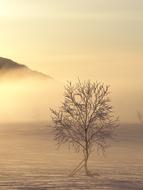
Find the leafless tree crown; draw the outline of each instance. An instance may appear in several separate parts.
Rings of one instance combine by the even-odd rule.
[[[99,83],[93,83],[89,81],[82,82],[78,81],[74,86],[70,81],[65,87],[65,99],[62,105],[58,111],[52,109],[52,117],[54,124],[54,128],[55,140],[57,140],[59,144],[68,143],[74,147],[78,151],[83,150],[83,152],[88,149],[88,155],[92,152],[95,147],[98,147],[104,149],[106,145],[106,140],[112,138],[113,130],[117,126],[116,121],[113,116],[112,106],[110,104],[110,100],[108,96],[109,94],[109,87]]]

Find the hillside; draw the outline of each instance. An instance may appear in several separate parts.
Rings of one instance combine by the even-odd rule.
[[[0,80],[22,79],[28,78],[41,79],[51,79],[51,77],[47,75],[40,72],[31,70],[31,69],[24,65],[20,64],[17,63],[12,60],[5,58],[0,57]]]

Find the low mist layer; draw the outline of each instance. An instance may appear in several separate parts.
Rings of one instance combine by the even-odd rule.
[[[26,79],[24,80],[14,81],[10,82],[10,81],[1,82],[0,85],[0,122],[25,121],[35,121],[48,120],[50,111],[49,110],[50,107],[54,107],[61,100],[62,96],[61,96],[63,91],[61,90],[63,89],[61,84],[53,80],[46,80],[44,81],[32,79]]]
[[[63,90],[64,84],[56,81],[50,76],[34,70],[26,66],[9,59],[0,57],[0,122],[25,121],[38,121],[49,120],[50,116],[49,115],[50,113],[49,108],[54,107],[58,105],[62,102],[63,94]],[[104,82],[108,84],[108,82],[112,84],[110,89],[111,93],[110,95],[113,107],[114,107],[115,114],[119,116],[121,122],[138,122],[137,112],[142,112],[143,108],[142,98],[143,92],[142,88],[138,85],[132,84],[132,86],[126,86],[123,81],[121,85],[117,84],[105,80]]]
[[[33,121],[41,121],[50,119],[50,112],[49,108],[52,107],[52,108],[57,107],[60,105],[64,97],[63,95],[64,91],[64,84],[52,79],[48,80],[38,80],[34,78],[36,77],[31,78],[11,80],[4,81],[0,81],[0,122]],[[114,86],[111,86],[111,93],[110,95],[113,107],[116,115],[119,116],[120,122],[138,123],[137,111],[142,114],[143,109],[142,98],[142,93],[139,92],[129,91],[126,89],[125,91],[115,90]]]

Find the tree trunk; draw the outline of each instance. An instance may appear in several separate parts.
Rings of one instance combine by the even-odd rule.
[[[89,147],[88,140],[87,127],[85,130],[85,149],[84,153],[85,161],[84,163],[85,175],[88,175],[86,176],[90,175],[90,173],[88,169],[88,165],[89,153]]]
[[[85,175],[89,176],[87,175],[89,175],[88,166],[88,158],[86,158],[84,163]]]
[[[85,175],[89,176],[90,174],[89,170],[88,169],[88,163],[89,155],[88,148],[87,148],[84,154],[85,159],[84,164]]]

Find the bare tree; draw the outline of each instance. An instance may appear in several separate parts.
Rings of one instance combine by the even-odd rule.
[[[141,125],[143,124],[143,120],[141,112],[137,111],[137,116],[139,121]]]
[[[118,120],[114,119],[112,106],[110,105],[109,92],[109,86],[105,86],[104,84],[96,83],[88,81],[83,82],[79,81],[73,85],[70,81],[65,87],[64,101],[58,111],[51,109],[52,115],[52,119],[54,124],[53,127],[53,132],[55,136],[55,140],[58,141],[59,145],[67,143],[73,146],[77,152],[83,152],[83,159],[73,171],[72,170],[71,176],[77,173],[80,169],[84,167],[86,175],[91,175],[88,169],[88,161],[91,154],[96,148],[104,150],[106,148],[107,140],[112,138],[114,129],[117,127],[116,121]]]
[[[137,111],[137,115],[139,122],[141,125],[142,127],[143,123],[143,118],[141,112]]]

